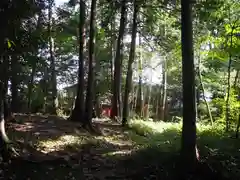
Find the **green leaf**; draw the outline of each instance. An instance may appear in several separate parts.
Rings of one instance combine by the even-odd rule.
[[[10,41],[8,40],[7,39],[8,48],[12,48],[10,47],[12,46]]]
[[[15,43],[7,38],[7,40],[6,38],[8,48],[11,48],[13,44],[15,46],[16,46]]]

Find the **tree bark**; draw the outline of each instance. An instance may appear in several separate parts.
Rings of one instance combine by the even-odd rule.
[[[18,56],[16,55],[12,55],[11,58],[11,87],[12,100],[11,101],[11,111],[15,113],[19,111],[18,104],[19,106],[18,90],[18,75],[17,77]]]
[[[198,60],[198,70],[197,70],[199,78],[199,82],[202,90],[203,96],[204,101],[207,108],[208,113],[210,120],[212,127],[213,125],[213,119],[209,104],[207,101],[205,94],[205,90],[204,85],[202,79],[201,70],[200,65],[201,67],[201,59],[199,58],[201,58],[199,55]]]
[[[116,54],[114,64],[114,72],[113,91],[113,95],[112,110],[112,114],[111,118],[119,117],[122,115],[120,114],[121,108],[121,102],[121,79],[122,62],[123,44],[123,39],[126,20],[126,0],[123,0],[121,4],[121,15],[119,31],[117,42]]]
[[[57,85],[55,63],[54,46],[54,41],[52,31],[53,23],[52,10],[53,4],[53,0],[49,0],[48,15],[48,24],[49,46],[50,60],[51,78],[51,108],[50,112],[55,115],[57,114]]]
[[[143,116],[144,100],[143,88],[142,77],[142,56],[140,51],[139,53],[140,55],[138,63],[138,74],[139,78],[138,85],[138,91],[137,95],[136,110],[137,114],[142,118]],[[141,48],[141,37],[139,32],[138,36],[139,35],[139,45]]]
[[[240,73],[240,70],[237,70],[234,80],[233,87],[236,88],[239,77]]]
[[[93,93],[94,77],[95,59],[94,61],[95,53],[95,25],[96,7],[96,0],[92,0],[91,6],[90,25],[90,29],[89,48],[89,62],[88,73],[87,90],[86,95],[86,99],[85,120],[85,125],[89,125],[91,127],[92,118],[93,106]]]
[[[236,130],[236,138],[238,138],[240,125],[240,106],[239,108],[239,112],[238,110],[239,113],[237,125]],[[240,101],[240,87],[238,87],[238,101]],[[237,78],[235,80],[236,84],[237,84],[237,83],[240,78],[238,73],[236,76]],[[235,86],[236,89],[236,85]],[[238,72],[239,74],[239,71]]]
[[[165,121],[165,108],[167,96],[167,67],[166,58],[164,58],[164,60],[162,70],[163,70],[162,75],[162,90],[163,88],[162,93],[161,110],[160,115],[161,115],[160,119],[163,121]]]
[[[83,123],[85,118],[84,115],[85,111],[84,106],[84,89],[85,85],[84,78],[84,50],[85,40],[84,31],[86,11],[86,6],[84,0],[80,0],[80,6],[79,25],[79,61],[78,76],[77,93],[77,97],[76,97],[74,109],[72,111],[70,118],[73,121],[79,121]]]
[[[194,60],[193,42],[192,19],[192,7],[191,0],[181,0],[181,25],[182,23],[181,29],[182,35],[181,33],[182,43],[182,66],[183,88],[183,116],[182,139],[182,158],[183,176],[187,175],[195,170],[196,166],[197,159],[196,146],[196,112],[195,83]]]
[[[5,162],[9,160],[10,158],[10,152],[8,146],[8,145],[10,142],[5,130],[5,118],[7,119],[8,114],[8,110],[6,104],[6,96],[7,92],[6,85],[7,78],[6,75],[7,67],[6,67],[8,60],[7,58],[2,56],[0,60],[1,61],[0,68],[0,153],[2,157]]]
[[[230,127],[230,101],[229,103],[230,99],[231,83],[231,71],[232,59],[232,55],[230,51],[229,53],[229,60],[228,67],[227,82],[227,95],[225,104],[226,108],[225,110],[226,112],[225,116],[226,124],[226,132],[228,132]],[[230,46],[232,49],[233,41],[233,29],[232,29],[230,41]]]
[[[128,64],[128,69],[127,73],[125,89],[124,102],[123,109],[122,122],[122,126],[126,126],[128,120],[129,112],[129,95],[132,89],[132,81],[133,69],[132,65],[134,61],[135,57],[136,42],[137,26],[137,21],[138,7],[136,1],[137,0],[134,0],[134,7],[133,18],[132,33],[132,37],[130,51],[129,59]]]
[[[32,97],[32,94],[34,79],[35,74],[36,70],[36,64],[38,62],[35,62],[34,64],[33,62],[31,73],[30,81],[28,85],[28,95],[27,100],[28,98],[28,103],[27,107],[28,105],[28,109],[29,115],[32,111],[31,106]]]
[[[237,139],[239,135],[240,121],[240,112],[239,114],[236,130],[236,135],[235,135]],[[240,111],[240,107],[239,110]]]

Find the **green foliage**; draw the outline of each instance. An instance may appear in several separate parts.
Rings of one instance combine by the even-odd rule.
[[[229,118],[231,122],[232,123],[236,125],[238,119],[239,109],[240,103],[238,99],[238,94],[232,89],[231,88],[230,94],[230,98],[229,102],[230,108],[230,116]],[[215,109],[214,114],[219,120],[221,122],[223,122],[225,120],[226,110],[226,102],[225,98],[215,98],[211,103],[213,108]]]

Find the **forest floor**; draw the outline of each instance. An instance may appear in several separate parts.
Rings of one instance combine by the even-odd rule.
[[[7,130],[9,137],[15,144],[21,158],[14,159],[9,163],[5,165],[1,164],[1,175],[2,179],[12,179],[21,180],[25,179],[44,180],[75,180],[85,180],[132,179],[140,180],[143,179],[161,179],[166,180],[177,179],[176,169],[177,161],[176,162],[178,145],[175,145],[179,140],[178,132],[174,130],[165,131],[160,134],[142,133],[141,128],[137,128],[136,124],[131,126],[132,129],[124,129],[116,122],[104,119],[98,119],[93,122],[94,127],[99,131],[99,135],[93,135],[84,130],[78,123],[71,122],[55,116],[32,115],[30,119],[27,115],[16,115],[16,122],[12,122],[7,126]],[[215,164],[223,161],[218,158]],[[198,179],[208,179],[206,176]],[[228,147],[229,143],[224,145]]]

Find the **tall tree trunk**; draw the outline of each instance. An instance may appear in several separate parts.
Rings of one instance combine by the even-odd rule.
[[[49,0],[48,15],[48,26],[49,44],[50,61],[51,79],[51,108],[50,112],[55,115],[57,114],[57,85],[55,63],[54,46],[54,41],[52,32],[53,20],[52,14],[53,0]]]
[[[163,99],[162,101],[163,97],[163,88],[164,87],[160,86],[159,91],[159,95],[158,99],[159,103],[158,110],[158,117],[157,115],[158,120],[161,120],[162,116],[161,114],[162,112],[162,103]]]
[[[11,93],[12,97],[11,104],[11,111],[15,113],[19,111],[19,105],[18,101],[19,103],[18,92],[18,78],[17,74],[18,64],[18,56],[16,55],[12,55],[11,60]]]
[[[8,83],[10,75],[9,70],[10,72],[10,62],[9,64],[10,60],[10,56],[6,56],[4,59],[3,66],[4,67],[3,72],[4,75],[3,80],[3,98],[4,112],[3,110],[4,114],[4,119],[7,120],[12,120],[13,118],[10,107],[9,108],[8,98],[7,100],[8,87],[9,87]]]
[[[196,92],[196,108],[197,106],[196,116],[198,120],[201,120],[201,117],[199,108],[198,108],[200,104],[200,89],[199,85],[197,85]]]
[[[112,78],[110,78],[112,82],[114,79],[114,65],[115,53],[116,47],[115,49],[116,44],[116,40],[114,39],[116,39],[115,34],[115,17],[113,17],[113,19],[111,23],[111,46],[110,44],[111,50],[111,59],[110,64],[111,68],[110,66],[111,71],[110,76]]]
[[[44,68],[43,83],[43,84],[42,88],[44,97],[42,98],[44,98],[43,107],[43,112],[46,113],[47,111],[48,106],[47,102],[48,90],[48,85],[49,81],[48,76],[49,70],[47,64],[46,65]]]
[[[0,148],[1,146],[0,151],[1,155],[4,161],[9,161],[7,160],[11,157],[10,156],[8,149],[8,145],[6,145],[10,142],[5,130],[5,126],[4,111],[4,105],[3,100],[4,102],[3,91],[3,85],[4,87],[2,80],[0,83],[0,117],[1,115],[0,124],[0,133],[1,131],[0,138]]]
[[[159,116],[159,98],[160,100],[159,95],[160,95],[159,91],[158,94],[156,96],[156,104],[155,115],[155,119],[158,120]],[[158,92],[159,90],[157,89]]]
[[[192,19],[192,4],[191,0],[181,0],[181,25],[182,23],[181,29],[182,35],[181,33],[182,43],[182,66],[183,88],[183,116],[182,139],[182,152],[183,170],[183,174],[186,175],[194,170],[195,170],[197,160],[196,145],[196,112],[195,83],[194,60],[193,42]]]
[[[209,104],[208,104],[205,94],[205,90],[202,78],[201,71],[201,66],[200,68],[201,64],[201,59],[199,58],[201,58],[199,54],[198,61],[198,70],[197,70],[199,78],[199,82],[202,90],[203,96],[204,101],[207,109],[211,124],[213,127],[213,119]]]
[[[233,87],[236,88],[237,84],[240,74],[240,70],[237,70],[236,73],[234,80]]]
[[[160,118],[163,122],[165,119],[165,108],[167,96],[167,65],[166,58],[164,58],[164,60],[162,68],[162,93],[161,110],[160,114],[161,116]]]
[[[6,77],[7,73],[7,67],[6,67],[8,60],[6,57],[1,56],[0,63],[0,134],[0,154],[2,155],[3,161],[8,161],[10,157],[10,152],[8,146],[8,145],[10,142],[5,130],[5,119],[7,116],[6,111],[7,113],[6,104],[6,100],[7,88],[6,90],[7,84],[6,86],[8,77]]]
[[[237,139],[239,135],[240,121],[240,112],[239,114],[236,130],[236,135],[235,135]],[[240,111],[240,107],[239,110]]]
[[[228,67],[227,82],[227,95],[225,104],[226,108],[225,112],[226,111],[225,117],[226,121],[226,132],[228,132],[230,127],[230,101],[229,103],[230,99],[231,83],[231,71],[232,59],[232,55],[230,51],[229,54],[229,60]],[[233,29],[231,33],[230,43],[230,47],[232,48],[233,40]]]
[[[110,45],[111,49],[111,58],[110,65],[111,71],[110,75],[111,89],[112,91],[111,102],[112,106],[114,104],[113,100],[114,102],[114,92],[113,94],[114,90],[114,67],[115,51],[115,43],[116,45],[115,40],[115,17],[113,17],[113,19],[111,23],[111,47]],[[114,116],[115,116],[113,111],[112,110],[110,116],[113,120]]]
[[[134,61],[135,57],[136,42],[137,26],[137,21],[138,7],[136,1],[137,0],[134,0],[134,7],[133,18],[132,33],[132,37],[130,51],[129,59],[128,64],[128,68],[126,80],[125,91],[124,99],[123,112],[122,122],[122,126],[126,126],[128,119],[127,121],[129,114],[129,93],[131,92],[132,88],[132,81],[133,69],[132,65]]]
[[[117,42],[116,54],[114,64],[114,73],[113,92],[112,113],[111,119],[112,118],[119,117],[121,116],[120,112],[121,108],[121,78],[122,62],[123,44],[123,39],[126,20],[126,0],[123,0],[121,4],[121,15],[119,31]]]
[[[90,29],[89,48],[89,62],[88,73],[87,90],[86,95],[86,99],[85,120],[85,125],[87,125],[91,127],[92,118],[93,104],[93,93],[94,75],[94,69],[95,59],[94,61],[95,53],[95,25],[96,7],[96,0],[92,0],[91,6],[90,25]]]
[[[28,84],[28,98],[27,96],[28,102],[28,106],[27,104],[28,108],[29,115],[32,111],[31,106],[32,94],[34,79],[35,74],[36,70],[36,66],[37,62],[36,62],[32,64],[32,68],[31,73],[30,80]]]
[[[75,105],[70,118],[73,121],[79,121],[84,122],[84,112],[85,114],[84,105],[84,89],[85,85],[84,78],[84,52],[85,38],[84,34],[85,18],[85,14],[86,8],[84,0],[80,0],[80,6],[79,25],[79,60],[78,77],[77,92],[77,96],[75,101]]]
[[[93,115],[97,115],[95,116],[99,118],[101,117],[101,107],[99,97],[100,99],[100,79],[101,69],[100,62],[97,58],[99,54],[99,52],[96,52],[95,55],[95,60],[96,64],[95,71],[94,88],[95,89],[94,92],[94,110]],[[107,81],[108,82],[109,82],[108,78]],[[97,49],[96,46],[95,49]]]
[[[238,138],[240,125],[240,107],[239,105],[239,109],[238,113],[239,113],[237,125],[236,130],[236,138]],[[237,84],[240,79],[239,72],[239,71],[238,69],[237,74],[235,78],[235,83]],[[240,86],[238,86],[237,90],[238,88],[238,101],[240,101]],[[235,87],[236,89],[236,84]]]
[[[149,90],[148,97],[146,105],[147,105],[146,114],[146,118],[149,119],[149,107],[151,103],[151,98],[152,90],[152,86],[150,83],[149,88]]]
[[[139,78],[138,85],[137,102],[136,109],[137,114],[139,114],[141,118],[143,116],[144,100],[143,88],[142,77],[142,56],[141,51],[140,49],[139,55],[140,53],[138,64],[138,74]],[[139,37],[138,35],[139,41],[139,47],[141,48],[141,38],[140,33],[138,33]]]

